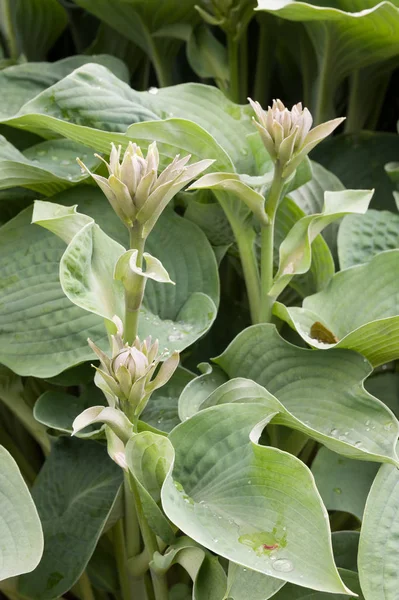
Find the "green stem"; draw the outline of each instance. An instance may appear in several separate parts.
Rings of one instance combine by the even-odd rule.
[[[239,61],[239,44],[235,37],[230,33],[227,38],[228,50],[228,58],[230,78],[229,87],[229,94],[230,98],[233,102],[240,103],[240,84]]]
[[[123,520],[121,519],[114,525],[113,532],[113,543],[121,591],[122,600],[131,600],[131,589],[129,579],[129,575],[127,567],[127,560]]]
[[[11,59],[18,59],[19,54],[17,41],[16,34],[12,17],[11,10],[11,2],[15,0],[5,0],[3,7],[4,23],[5,25],[4,30],[9,53]]]
[[[256,255],[254,241],[255,235],[253,231],[249,231],[237,228],[234,232],[238,248],[245,281],[249,304],[252,323],[258,323],[260,307],[260,278]]]
[[[138,327],[140,311],[145,289],[146,278],[138,274],[132,274],[132,282],[129,290],[125,290],[125,321],[124,325],[125,341],[130,345],[133,343],[138,333]],[[141,234],[141,228],[131,228],[130,233],[130,248],[138,250],[137,263],[137,267],[142,267],[145,241]]]
[[[266,200],[265,209],[269,219],[269,224],[261,226],[261,296],[259,318],[259,322],[271,322],[272,314],[272,310],[275,298],[269,295],[273,282],[274,235],[275,217],[280,198],[283,190],[284,180],[282,176],[282,168],[278,161],[275,164],[273,180]]]
[[[345,123],[345,133],[351,133],[360,130],[362,126],[361,122],[364,115],[364,111],[358,111],[359,101],[364,103],[364,98],[359,98],[359,92],[363,92],[360,85],[360,73],[358,69],[350,76],[350,88],[349,101],[347,111],[347,117]],[[360,116],[360,122],[359,119],[359,114]]]
[[[139,555],[141,548],[140,529],[135,504],[135,499],[130,486],[129,477],[125,472],[124,477],[124,525],[126,544],[126,549],[127,559],[130,560]]]
[[[145,517],[140,497],[135,480],[132,476],[129,476],[130,488],[132,491],[134,497],[138,520],[140,526],[141,532],[145,547],[151,560],[155,552],[159,552],[159,549],[156,537],[154,533],[151,529]],[[168,589],[166,576],[150,568],[152,583],[154,592],[155,600],[168,600]]]
[[[95,598],[91,583],[89,578],[86,572],[83,572],[78,582],[78,587],[81,599],[82,600],[95,600]]]

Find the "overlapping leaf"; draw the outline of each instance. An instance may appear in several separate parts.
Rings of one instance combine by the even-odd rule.
[[[65,249],[65,244],[39,227],[30,224],[32,210],[28,209],[2,228],[1,243],[8,251],[1,253],[2,259],[0,268],[2,288],[0,313],[1,333],[1,362],[19,373],[50,377],[76,364],[94,357],[86,342],[88,336],[106,349],[108,345],[101,319],[74,306],[65,296],[59,284],[59,262]],[[176,286],[167,286],[148,281],[139,332],[141,337],[157,334],[162,348],[181,349],[206,331],[215,316],[215,306],[218,302],[218,279],[216,262],[211,248],[204,235],[197,227],[170,211],[165,211],[149,238],[147,246],[151,255],[160,256]],[[82,188],[74,188],[53,199],[67,207],[79,201],[79,209],[90,214],[106,233],[123,244],[127,244],[126,231],[99,190],[86,186],[82,195]],[[93,302],[102,302],[93,295]],[[13,261],[7,260],[11,253]]]
[[[398,582],[397,558],[398,546],[398,522],[397,515],[399,508],[399,478],[397,469],[388,465],[382,465],[371,489],[366,505],[360,538],[358,559],[360,583],[366,600],[393,600],[397,597]]]
[[[294,346],[282,339],[273,325],[263,324],[250,327],[238,335],[222,355],[214,360],[231,378],[244,377],[252,380],[265,387],[300,424],[282,414],[277,417],[279,422],[303,430],[337,452],[356,459],[397,463],[395,448],[399,425],[393,413],[378,400],[365,391],[362,382],[371,372],[370,364],[359,354],[345,350],[313,351]],[[368,421],[373,422],[374,430],[370,429]],[[195,381],[188,385],[193,389]]]
[[[365,215],[353,215],[345,217],[340,226],[338,236],[338,253],[341,270],[367,262],[374,256],[383,251],[399,248],[399,215],[391,212],[385,211],[369,210]]]
[[[398,294],[399,258],[399,250],[391,250],[376,255],[368,263],[347,269],[336,274],[324,290],[305,299],[302,308],[294,307],[285,307],[281,304],[275,305],[275,313],[297,330],[304,340],[313,347],[326,349],[334,347],[351,349],[361,353],[375,366],[388,362],[399,357],[399,298]],[[323,330],[321,334],[313,328],[320,330],[320,325]]]
[[[273,577],[330,592],[348,593],[339,576],[333,561],[327,514],[315,487],[313,478],[305,465],[293,456],[276,449],[260,446],[257,442],[263,428],[274,414],[258,404],[228,404],[202,411],[175,428],[169,436],[176,453],[174,465],[162,488],[162,505],[168,517],[185,533],[204,546],[236,563]]]
[[[28,489],[13,458],[4,448],[0,445],[0,581],[15,576],[32,571],[39,563],[43,550],[43,535],[40,520]]]
[[[60,596],[69,590],[79,578],[92,554],[113,506],[122,478],[122,471],[109,459],[105,447],[95,442],[62,437],[55,444],[52,451],[35,483],[32,493],[42,522],[45,541],[45,549],[41,562],[32,574],[23,576],[20,580],[19,590],[21,594],[41,600],[51,600]],[[73,553],[67,550],[73,547]]]

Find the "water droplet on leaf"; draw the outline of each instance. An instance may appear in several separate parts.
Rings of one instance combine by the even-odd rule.
[[[294,569],[294,565],[293,564],[290,560],[286,559],[278,559],[273,562],[273,567],[276,571],[285,572],[289,572],[293,570]]]

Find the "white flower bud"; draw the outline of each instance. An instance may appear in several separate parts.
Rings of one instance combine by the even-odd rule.
[[[258,119],[255,124],[260,134],[265,147],[274,163],[279,161],[283,169],[283,176],[287,177],[292,174],[299,164],[311,150],[334,130],[344,119],[340,118],[324,123],[311,130],[313,120],[311,114],[307,108],[303,108],[301,103],[295,104],[290,112],[280,100],[274,100],[272,106],[265,112],[260,104],[248,99]]]

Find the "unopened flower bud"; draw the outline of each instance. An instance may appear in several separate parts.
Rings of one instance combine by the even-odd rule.
[[[186,166],[190,156],[179,159],[178,155],[158,177],[159,155],[156,142],[150,144],[145,158],[139,146],[130,141],[121,161],[121,146],[116,147],[113,143],[108,164],[101,156],[97,155],[106,165],[108,172],[108,178],[94,174],[78,159],[79,165],[91,175],[105,194],[115,212],[127,227],[131,228],[136,223],[143,227],[143,238],[148,235],[162,212],[174,195],[213,163],[213,160],[204,160]]]
[[[132,383],[136,380],[144,376],[148,368],[149,364],[147,357],[139,350],[133,346],[134,347],[127,347],[118,354],[111,362],[111,368],[116,380],[118,377],[118,372],[121,366],[126,368],[130,375]]]
[[[263,143],[273,162],[279,162],[283,170],[283,176],[287,177],[292,174],[309,152],[335,129],[345,118],[339,118],[323,123],[312,129],[313,118],[307,107],[303,108],[301,102],[295,105],[289,111],[280,100],[274,100],[272,106],[265,112],[260,104],[248,99],[256,115],[258,120],[253,119],[261,137]]]

